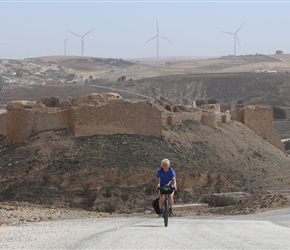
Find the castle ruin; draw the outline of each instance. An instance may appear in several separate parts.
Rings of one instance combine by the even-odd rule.
[[[219,123],[228,123],[233,119],[243,123],[274,146],[284,151],[284,146],[273,126],[272,109],[268,107],[254,106],[248,106],[239,110],[238,112],[220,112],[220,106],[217,104],[212,104],[197,108],[194,104],[187,106],[175,105],[166,103],[165,99],[160,98],[155,100],[139,101],[125,100],[120,95],[113,93],[97,94],[99,93],[92,93],[87,95],[70,98],[62,102],[56,97],[41,98],[39,101],[14,101],[7,104],[6,108],[7,112],[0,115],[0,135],[5,138],[8,143],[15,143],[20,142],[28,138],[33,134],[44,131],[66,129],[76,137],[83,136],[89,136],[97,134],[109,135],[118,133],[162,136],[162,128],[164,124],[178,125],[187,120],[195,120],[214,129],[217,128]]]

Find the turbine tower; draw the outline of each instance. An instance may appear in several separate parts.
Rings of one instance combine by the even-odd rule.
[[[66,41],[71,37],[69,37],[65,39],[64,42],[64,54],[66,57]]]
[[[234,56],[236,56],[236,40],[238,42],[239,46],[240,47],[241,47],[240,44],[239,40],[237,36],[238,31],[241,29],[244,24],[242,24],[236,31],[235,33],[222,31],[221,32],[229,34],[234,35]]]
[[[81,38],[81,56],[83,56],[84,50],[84,39],[83,38],[88,34],[94,30],[96,28],[93,28],[93,29],[89,31],[83,35],[82,36],[70,31],[69,32]]]
[[[152,38],[145,43],[147,43],[156,38],[157,38],[157,61],[159,58],[159,34],[158,23],[158,19],[157,21],[157,34]],[[163,38],[169,41],[170,43],[171,41],[167,38],[162,36],[162,38]]]

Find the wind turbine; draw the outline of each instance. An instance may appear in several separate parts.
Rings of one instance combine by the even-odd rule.
[[[66,41],[71,37],[69,37],[65,39],[64,42],[64,54],[66,57]]]
[[[84,50],[84,39],[83,38],[88,34],[96,28],[93,28],[93,29],[89,31],[82,36],[70,31],[69,32],[81,38],[81,56],[83,56]]]
[[[239,40],[237,36],[238,31],[241,29],[244,24],[242,24],[236,31],[235,33],[222,31],[221,32],[229,34],[234,35],[234,56],[236,56],[236,40],[238,42],[239,46],[240,47],[241,47],[240,44]]]
[[[157,21],[157,34],[152,38],[145,43],[147,43],[156,38],[157,38],[157,61],[159,58],[159,34],[158,23],[158,19]],[[167,38],[162,36],[162,38],[163,38],[169,41],[170,43],[171,41]]]

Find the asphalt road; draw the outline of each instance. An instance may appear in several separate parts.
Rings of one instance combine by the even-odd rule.
[[[169,219],[169,227],[164,227],[162,218],[143,217],[113,218],[106,218],[67,220],[33,223],[29,223],[22,225],[0,227],[0,249],[177,249],[276,249],[290,249],[290,208],[252,215],[213,217],[174,217]]]

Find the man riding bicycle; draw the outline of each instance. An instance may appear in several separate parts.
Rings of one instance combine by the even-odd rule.
[[[170,185],[175,189],[173,190],[177,190],[176,179],[176,175],[174,170],[170,166],[170,161],[167,159],[163,159],[161,162],[161,168],[158,170],[156,178],[156,191],[158,192],[160,188],[160,186]],[[168,195],[169,203],[169,215],[171,216],[173,215],[173,211],[172,209],[174,200],[173,199],[174,191],[173,193]],[[159,206],[160,210],[159,215],[162,215],[163,213],[164,198],[164,194],[160,194],[160,191],[159,193]]]

